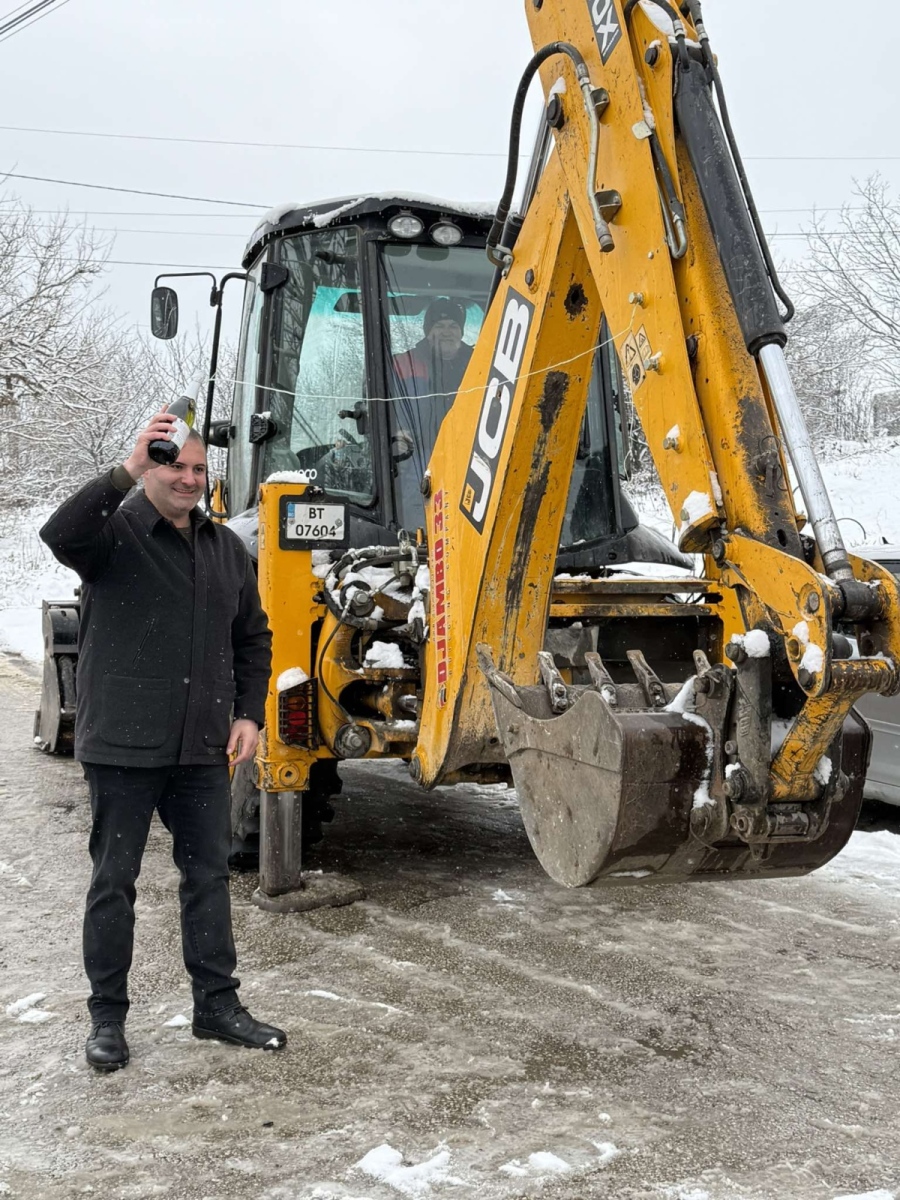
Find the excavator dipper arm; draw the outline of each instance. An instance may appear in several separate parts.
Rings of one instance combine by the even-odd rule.
[[[782,356],[786,334],[770,257],[753,222],[699,3],[674,8],[664,0],[528,0],[526,7],[536,52],[519,93],[539,71],[555,142],[520,224],[509,218],[509,190],[490,241],[501,278],[457,400],[444,422],[429,467],[426,511],[432,590],[423,705],[412,774],[431,787],[471,764],[509,759],[532,845],[551,876],[572,887],[612,878],[691,878],[802,873],[824,863],[843,846],[855,822],[868,755],[868,733],[851,706],[866,691],[894,692],[900,687],[900,592],[890,574],[846,555]],[[562,675],[543,651],[554,602],[555,560],[591,371],[604,315],[670,505],[682,550],[705,555],[708,607],[720,621],[713,663],[698,645],[693,676],[663,684],[640,654],[629,654],[637,683],[612,680],[599,658]],[[851,659],[836,626],[854,631],[866,657]],[[658,612],[636,594],[621,620]],[[789,469],[799,480],[808,514],[795,511]],[[809,516],[816,544],[800,534]]]

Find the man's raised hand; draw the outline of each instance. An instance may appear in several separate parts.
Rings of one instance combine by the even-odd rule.
[[[168,413],[165,408],[153,417],[139,435],[131,454],[123,465],[135,482],[148,471],[158,466],[149,456],[149,447],[152,442],[159,440],[169,440],[173,426],[178,418],[174,415]]]

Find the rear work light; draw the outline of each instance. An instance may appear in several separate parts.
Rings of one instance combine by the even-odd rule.
[[[419,217],[408,211],[403,211],[388,221],[388,227],[393,236],[404,238],[414,238],[420,235],[424,229],[424,223]]]
[[[440,246],[449,247],[457,245],[462,241],[463,235],[462,230],[450,221],[443,221],[433,226],[430,231],[430,235],[433,241]]]
[[[319,745],[316,699],[316,681],[312,679],[280,692],[278,696],[278,737],[286,745],[315,750]]]

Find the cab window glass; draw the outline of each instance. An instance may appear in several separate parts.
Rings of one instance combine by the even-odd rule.
[[[258,287],[260,267],[258,263],[250,273],[250,277],[246,283],[236,378],[234,384],[232,422],[235,428],[235,436],[229,447],[227,497],[229,513],[233,516],[247,508],[250,503],[252,446],[249,441],[250,418],[255,409],[259,359],[259,339],[264,296]]]
[[[610,435],[609,406],[612,402],[607,361],[599,350],[594,361],[582,430],[573,471],[560,546],[571,549],[612,535],[616,528],[616,518],[613,473],[613,457],[610,452]]]
[[[412,529],[422,524],[424,509],[420,486],[441,424],[457,394],[482,325],[494,271],[483,249],[462,246],[449,248],[410,244],[385,244],[381,252],[382,325],[384,333],[388,385],[395,500],[400,524]]]
[[[366,388],[365,347],[359,287],[358,238],[354,229],[334,229],[284,239],[278,246],[278,261],[287,271],[287,280],[273,295],[270,385],[267,403],[275,431],[265,450],[264,477],[274,472],[295,471],[315,472],[314,481],[332,495],[339,495],[357,504],[368,505],[374,501],[374,477]]]

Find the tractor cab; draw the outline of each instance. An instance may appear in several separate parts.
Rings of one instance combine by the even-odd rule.
[[[442,421],[458,393],[492,293],[495,272],[484,251],[492,214],[488,209],[421,198],[367,196],[275,209],[258,224],[244,256],[246,283],[232,415],[212,437],[229,452],[224,502],[229,520],[254,509],[259,485],[273,476],[295,475],[315,484],[326,498],[347,506],[350,546],[396,543],[400,529],[413,533],[425,523],[421,484]],[[604,330],[597,352],[560,549],[560,570],[584,570],[642,558],[683,565],[684,559],[660,538],[647,553],[647,536],[621,490],[623,443],[618,362]]]

